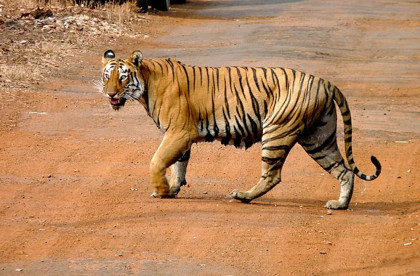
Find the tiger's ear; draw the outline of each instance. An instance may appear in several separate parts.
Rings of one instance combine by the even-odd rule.
[[[115,58],[115,53],[111,50],[107,50],[104,54],[104,55],[102,59],[103,66],[104,65],[109,61],[109,59]]]
[[[141,51],[134,51],[131,56],[130,59],[130,60],[135,66],[139,66],[141,63],[143,59],[143,55],[142,55]]]

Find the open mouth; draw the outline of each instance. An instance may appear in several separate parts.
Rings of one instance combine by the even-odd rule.
[[[113,108],[115,107],[119,107],[124,105],[126,100],[125,98],[110,98],[110,103]]]

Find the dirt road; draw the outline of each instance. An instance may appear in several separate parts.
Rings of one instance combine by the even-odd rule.
[[[0,275],[417,275],[420,271],[420,176],[419,172],[420,136],[420,6],[412,1],[336,1],[261,1],[197,1],[183,5],[173,5],[172,12],[146,15],[147,26],[142,36],[98,37],[95,46],[76,52],[42,81],[25,89],[2,88],[0,111],[2,117],[0,135]],[[257,182],[261,168],[260,144],[246,151],[211,143],[193,145],[186,186],[175,200],[150,198],[152,189],[148,172],[149,163],[163,136],[139,104],[130,103],[119,112],[114,112],[92,83],[99,78],[103,51],[113,48],[118,56],[125,56],[137,49],[142,50],[145,58],[174,57],[188,64],[208,66],[237,65],[290,67],[326,78],[340,87],[349,101],[353,118],[355,160],[361,170],[368,174],[374,172],[369,156],[374,155],[382,162],[383,174],[373,182],[356,181],[350,210],[327,213],[324,203],[339,196],[339,184],[316,164],[298,145],[293,149],[283,170],[283,182],[265,196],[249,204],[238,203],[227,196],[233,189],[247,190]],[[342,146],[342,127],[338,134]]]

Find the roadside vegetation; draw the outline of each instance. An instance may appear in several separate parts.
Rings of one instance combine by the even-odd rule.
[[[99,40],[107,39],[113,42],[121,36],[140,37],[148,37],[143,32],[144,26],[148,24],[147,15],[140,13],[136,1],[127,1],[123,3],[116,1],[109,2],[82,0],[76,2],[71,0],[50,0],[46,1],[30,0],[0,0],[0,88],[4,91],[17,88],[28,88],[43,82],[46,77],[50,78],[60,73],[59,68],[68,65],[68,60],[81,52],[85,52],[97,46]]]

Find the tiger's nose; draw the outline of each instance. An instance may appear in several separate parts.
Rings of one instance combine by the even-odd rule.
[[[117,96],[117,93],[107,93],[110,98],[115,98],[113,97]]]

